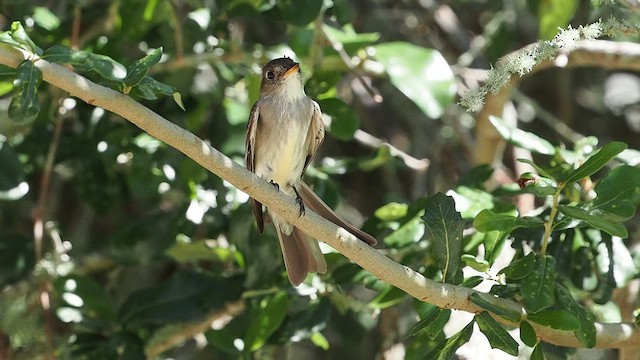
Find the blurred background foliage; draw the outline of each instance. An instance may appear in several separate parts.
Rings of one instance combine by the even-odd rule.
[[[319,102],[331,129],[306,179],[328,204],[378,238],[384,254],[436,280],[441,274],[422,218],[429,194],[449,191],[468,228],[483,226],[476,216],[487,208],[498,214],[516,214],[518,168],[514,159],[543,140],[563,157],[547,160],[535,157],[560,174],[580,165],[596,148],[614,140],[624,141],[630,148],[618,162],[630,164],[610,177],[611,183],[635,177],[640,143],[640,80],[635,73],[585,69],[548,69],[520,83],[513,105],[518,127],[537,134],[543,139],[515,136],[495,164],[474,164],[475,117],[456,105],[456,94],[474,81],[474,69],[487,69],[503,55],[540,39],[552,39],[560,28],[587,24],[612,15],[637,24],[638,10],[610,2],[578,0],[547,1],[217,0],[86,0],[64,1],[15,0],[0,3],[0,30],[9,30],[13,21],[20,21],[33,42],[47,54],[61,56],[61,46],[85,52],[80,62],[64,61],[94,81],[124,91],[116,74],[160,47],[163,53],[147,74],[162,83],[142,82],[125,92],[163,116],[204,139],[238,162],[242,162],[247,116],[258,95],[260,67],[270,59],[286,55],[301,61],[307,94]],[[117,116],[76,100],[52,86],[40,85],[35,102],[11,105],[12,95],[29,88],[13,81],[17,72],[1,67],[0,82],[0,358],[161,358],[194,359],[217,358],[420,359],[463,326],[447,313],[436,313],[438,327],[408,338],[412,325],[434,312],[327,248],[328,274],[311,277],[299,288],[289,286],[273,229],[259,237],[245,194]],[[558,278],[567,280],[575,297],[602,321],[630,320],[637,301],[639,219],[633,216],[639,199],[633,198],[631,216],[623,219],[629,236],[625,239],[600,231],[574,232],[575,223],[551,234],[550,253],[557,256]],[[480,229],[497,237],[489,249],[485,233],[466,230],[463,246],[466,280],[472,267],[489,280],[527,246],[539,251],[542,228]],[[542,118],[564,123],[577,134],[590,135],[571,145]],[[548,216],[548,193],[538,189],[533,216]],[[567,203],[593,191],[593,187],[577,185],[565,190]],[[462,357],[489,346],[473,341],[457,351]],[[549,358],[569,357],[573,350],[546,346]],[[497,265],[507,234],[515,238],[504,263]],[[9,118],[11,114],[34,115]]]

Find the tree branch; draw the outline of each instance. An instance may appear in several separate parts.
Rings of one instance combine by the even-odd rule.
[[[512,90],[516,88],[523,79],[539,72],[553,67],[566,68],[593,67],[608,70],[619,70],[640,71],[640,44],[628,42],[621,42],[602,40],[584,40],[576,42],[575,47],[560,50],[554,58],[538,64],[528,73],[524,77],[512,76],[509,83],[494,94],[490,93],[485,97],[485,105],[478,115],[476,129],[477,143],[474,162],[478,164],[484,163],[493,164],[497,156],[502,156],[503,141],[488,119],[490,115],[501,117],[506,103],[511,97]],[[530,44],[503,57],[503,61],[515,56],[524,50],[536,44]]]
[[[274,190],[272,186],[206,143],[202,139],[172,123],[125,95],[94,83],[62,66],[40,59],[34,54],[22,52],[0,45],[0,63],[16,68],[24,59],[31,58],[42,72],[45,81],[92,105],[101,107],[121,116],[152,136],[175,148],[207,169],[278,213],[286,220],[316,239],[323,241],[380,279],[404,291],[415,298],[448,309],[456,309],[479,314],[483,310],[469,300],[469,296],[476,291],[467,288],[433,281],[407,267],[395,262],[341,228],[308,210],[305,216],[298,217],[298,206],[293,198]],[[631,323],[602,324],[596,323],[597,337],[596,348],[620,348],[640,345],[640,331]],[[542,340],[558,345],[573,347],[583,347],[571,332],[555,330],[534,324],[537,334]],[[493,298],[490,300],[502,307],[525,313],[521,305],[507,299]],[[499,321],[510,325],[514,324],[498,317]]]

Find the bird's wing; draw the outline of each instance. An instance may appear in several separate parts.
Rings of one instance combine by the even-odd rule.
[[[259,111],[259,102],[255,103],[251,110],[248,123],[245,145],[245,165],[248,170],[255,173],[255,161],[256,135],[257,129],[260,118]],[[253,211],[260,234],[264,233],[264,217],[262,204],[253,198],[251,200]]]
[[[305,160],[305,164],[303,169],[303,173],[311,162],[324,139],[325,133],[324,123],[322,118],[322,114],[319,105],[314,101],[312,101],[313,110],[312,113],[312,117],[308,134],[309,146],[306,159]]]

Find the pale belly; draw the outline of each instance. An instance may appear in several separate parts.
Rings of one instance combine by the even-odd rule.
[[[274,129],[268,129],[272,140],[258,145],[255,173],[266,180],[275,182],[279,185],[280,189],[293,196],[293,191],[290,187],[291,185],[295,186],[301,178],[308,149],[307,138],[309,128],[309,124],[301,121],[284,121],[279,124],[270,124],[265,126],[274,126]]]

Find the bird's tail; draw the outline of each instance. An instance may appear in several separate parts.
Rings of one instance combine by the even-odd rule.
[[[279,240],[286,268],[289,279],[292,285],[297,286],[304,281],[308,273],[312,272],[323,273],[327,272],[327,266],[326,261],[317,241],[307,236],[297,228],[294,227],[289,235],[285,233],[276,225],[276,230]]]
[[[373,236],[363,231],[341,218],[321,199],[313,191],[304,181],[301,181],[297,189],[303,201],[304,205],[326,219],[348,231],[356,237],[372,246],[376,245],[377,241]]]

